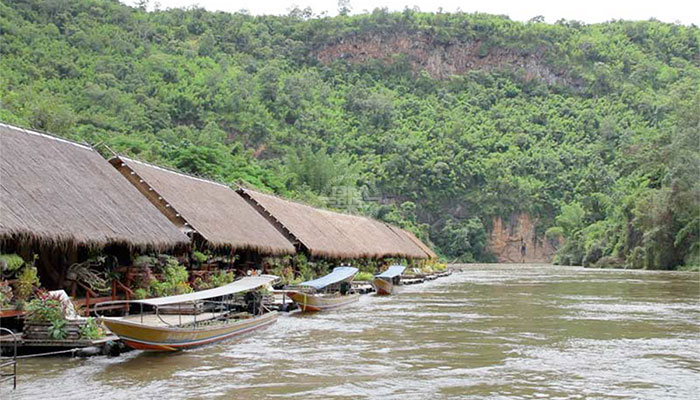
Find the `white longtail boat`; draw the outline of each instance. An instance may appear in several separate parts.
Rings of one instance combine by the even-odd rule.
[[[331,273],[323,277],[317,279],[304,282],[286,292],[287,296],[299,306],[302,312],[319,311],[323,311],[338,308],[354,302],[359,299],[359,294],[352,289],[351,283],[358,271],[357,268],[347,266],[335,267]]]
[[[279,278],[271,274],[252,277],[245,277],[227,285],[193,293],[157,298],[129,301],[132,309],[135,304],[141,307],[141,313],[122,317],[99,317],[106,327],[113,333],[121,338],[129,347],[140,350],[163,351],[174,351],[203,345],[231,338],[274,323],[279,315],[276,311],[269,311],[262,303],[262,297],[254,292],[268,286]],[[152,309],[152,313],[143,313],[144,306]],[[119,302],[107,302],[98,304],[97,310],[101,306]],[[181,309],[186,312],[176,312]]]
[[[393,293],[394,286],[399,285],[401,280],[401,275],[407,267],[399,265],[392,265],[386,270],[380,274],[376,275],[373,281],[373,284],[378,295],[389,295]]]

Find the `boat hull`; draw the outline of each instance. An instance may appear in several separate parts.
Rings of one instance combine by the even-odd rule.
[[[271,312],[263,315],[227,324],[198,329],[151,326],[125,320],[105,318],[101,319],[109,330],[123,340],[125,344],[134,349],[153,351],[176,351],[200,346],[228,339],[269,325],[275,322],[279,316],[277,312]]]
[[[322,296],[315,294],[311,294],[300,292],[287,292],[287,296],[299,306],[302,312],[314,312],[330,310],[342,307],[358,301],[360,295],[356,293],[334,297]]]
[[[379,278],[375,278],[373,281],[373,284],[375,288],[378,295],[388,295],[392,294],[393,290],[393,284],[391,281]]]

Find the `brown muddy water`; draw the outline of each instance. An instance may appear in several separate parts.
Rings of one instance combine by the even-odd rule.
[[[117,358],[97,357],[88,359],[54,358],[20,360],[18,391],[12,392],[5,387],[0,388],[0,399],[69,399],[300,398],[393,398],[397,399],[486,398],[592,398],[699,399],[700,387],[700,274],[692,273],[602,270],[536,265],[471,265],[449,277],[419,285],[400,288],[400,293],[391,297],[363,296],[358,304],[332,312],[310,315],[283,315],[275,325],[246,337],[177,354],[149,354],[134,351]]]

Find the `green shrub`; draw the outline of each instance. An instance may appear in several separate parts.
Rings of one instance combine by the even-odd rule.
[[[67,328],[68,322],[65,320],[56,320],[52,321],[48,329],[49,336],[55,340],[64,340],[67,335]]]
[[[89,339],[93,340],[98,339],[104,336],[104,332],[96,322],[94,318],[87,318],[84,324],[80,330],[80,337],[84,339]]]
[[[52,298],[45,294],[40,294],[40,297],[34,298],[27,304],[26,309],[25,320],[30,322],[41,323],[49,323],[53,324],[54,322],[66,320],[65,314],[65,310],[62,303],[58,299]]]
[[[236,277],[234,272],[230,271],[223,270],[219,270],[214,274],[212,274],[209,278],[210,287],[219,287],[230,283],[234,281]]]
[[[354,280],[357,281],[371,281],[374,279],[374,275],[372,273],[368,272],[358,272],[355,277]]]
[[[25,301],[32,297],[36,288],[38,288],[40,282],[38,278],[38,273],[35,267],[27,265],[22,270],[17,278],[17,282],[15,284],[15,296],[18,301]]]
[[[603,256],[605,257],[600,258],[593,266],[597,268],[617,268],[621,267],[623,263],[619,260],[613,257],[607,256]]]
[[[169,257],[162,268],[162,280],[155,280],[151,281],[149,290],[151,295],[157,297],[176,295],[192,292],[192,289],[188,283],[188,270],[183,266],[179,265],[176,259]]]
[[[432,269],[437,272],[441,272],[446,270],[447,266],[445,263],[436,263],[438,262],[430,264]]]
[[[646,262],[646,251],[644,247],[638,246],[632,250],[627,258],[626,263],[626,268],[635,269],[641,269],[645,268]]]
[[[136,257],[133,263],[134,266],[141,268],[149,268],[155,266],[157,261],[157,258],[149,256],[143,255]]]
[[[199,265],[206,262],[207,261],[209,257],[205,254],[201,252],[197,251],[192,252],[192,257],[194,261],[197,265]]]
[[[146,289],[142,288],[138,288],[133,291],[133,298],[137,300],[139,300],[144,299],[148,297],[148,292]]]
[[[696,264],[694,265],[683,265],[678,268],[680,271],[693,272],[700,272],[700,264]]]
[[[0,254],[0,272],[7,272],[12,273],[18,270],[26,263],[21,257],[16,254]]]

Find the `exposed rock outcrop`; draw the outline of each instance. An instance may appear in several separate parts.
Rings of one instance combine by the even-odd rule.
[[[363,35],[344,38],[336,43],[326,45],[316,52],[317,59],[327,65],[339,58],[353,64],[361,64],[373,60],[379,60],[389,64],[400,61],[408,62],[414,71],[426,70],[433,78],[446,78],[452,75],[460,75],[472,70],[494,70],[507,68],[520,70],[526,79],[537,79],[550,84],[565,82],[565,78],[551,69],[544,61],[544,48],[531,52],[519,52],[512,49],[497,47],[487,48],[479,39],[446,44],[437,42],[428,34],[411,34],[393,33],[380,35]],[[397,59],[397,55],[404,58]]]
[[[492,229],[489,241],[489,250],[496,256],[498,261],[504,263],[514,263],[551,262],[553,256],[559,243],[552,242],[546,239],[543,234],[538,236],[536,231],[537,219],[525,213],[512,215],[505,221],[500,217],[493,218],[492,223]]]

